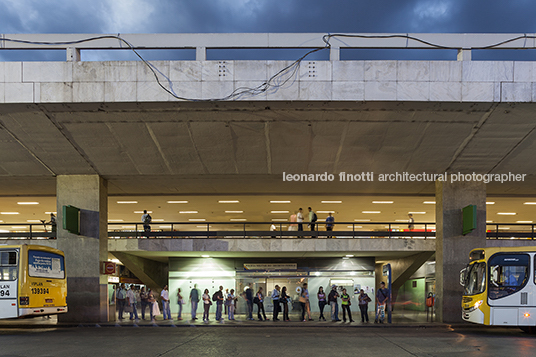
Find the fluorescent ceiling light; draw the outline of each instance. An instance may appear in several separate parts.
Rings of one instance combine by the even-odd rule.
[[[203,218],[202,218],[190,218],[189,221],[194,222],[203,222],[207,220]]]
[[[373,204],[390,204],[394,203],[394,201],[372,201]]]
[[[530,224],[534,222],[532,221],[516,221],[516,223],[525,223]]]
[[[408,222],[408,220],[407,219],[403,220],[405,219],[396,219],[395,222]]]
[[[424,201],[423,204],[436,204],[436,202],[434,201]]]
[[[39,220],[27,220],[28,223],[43,223]]]
[[[57,212],[45,212],[45,214],[57,214]]]
[[[27,226],[13,226],[10,228],[15,229],[25,229],[29,227]]]
[[[137,201],[117,201],[118,204],[136,204],[139,202]]]
[[[152,219],[152,222],[164,222],[164,219]]]
[[[321,201],[322,204],[340,204],[343,202],[341,201]]]
[[[289,220],[286,218],[272,218],[271,220],[275,222],[276,221],[286,222]]]
[[[515,215],[518,213],[512,212],[498,212],[497,215]]]
[[[231,218],[230,221],[245,221],[248,219],[242,218]]]
[[[134,229],[137,227],[134,225],[123,225],[122,228]]]
[[[272,211],[269,213],[276,214],[287,214],[290,212],[288,211]]]
[[[494,205],[495,203],[496,202],[490,201],[486,201],[486,205]]]
[[[145,211],[134,211],[134,213],[141,214],[145,213],[143,212]],[[149,211],[148,209],[147,213],[153,213],[153,211]]]
[[[17,204],[22,205],[37,205],[40,203],[38,202],[17,202]]]
[[[354,221],[359,222],[368,222],[372,220],[370,219],[354,219]]]
[[[283,204],[283,203],[287,204],[285,203],[291,203],[291,201],[271,201],[269,202],[275,204],[279,203]]]
[[[349,228],[364,228],[361,226],[346,226]]]
[[[498,229],[504,230],[508,230],[511,228],[507,227],[498,227]]]
[[[490,220],[486,220],[486,223],[491,223],[494,221]]]
[[[351,254],[348,254],[345,256],[350,258],[355,256]]]
[[[379,214],[382,212],[380,211],[362,211],[363,214]]]
[[[168,204],[185,204],[189,203],[189,201],[167,201]]]
[[[525,202],[522,204],[529,205],[536,205],[536,202]]]
[[[196,214],[199,212],[197,211],[179,211],[180,214]]]
[[[209,258],[211,256],[209,255],[201,255],[201,257],[205,258]]]
[[[5,215],[17,215],[21,213],[17,212],[0,212],[0,214]]]
[[[225,213],[232,214],[240,214],[244,212],[245,211],[225,211]]]
[[[426,212],[408,212],[408,214],[426,214]]]
[[[317,211],[317,213],[327,214],[331,213],[335,213],[335,211],[326,211],[322,210],[324,211]]]
[[[122,222],[125,220],[121,219],[109,219],[108,222]]]
[[[218,203],[239,203],[239,200],[219,200]]]

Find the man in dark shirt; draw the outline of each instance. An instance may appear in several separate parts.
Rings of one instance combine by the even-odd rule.
[[[340,321],[341,321],[338,317],[338,304],[337,300],[339,296],[339,294],[336,289],[336,285],[332,285],[332,289],[328,296],[328,302],[330,303],[331,309],[331,314],[332,320],[333,322]]]
[[[247,288],[245,292],[246,301],[247,305],[247,319],[249,320],[253,320],[252,314],[253,308],[253,291],[251,285],[251,283],[249,283]]]
[[[387,302],[389,298],[389,290],[385,287],[385,283],[381,281],[380,285],[380,289],[378,289],[376,296],[378,301],[377,318],[375,322],[383,323],[385,318],[385,310]]]

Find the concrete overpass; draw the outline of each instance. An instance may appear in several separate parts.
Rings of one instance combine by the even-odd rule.
[[[72,299],[70,304],[95,308],[94,319],[107,319],[106,312],[97,308],[105,298],[105,277],[99,274],[99,261],[107,260],[107,196],[164,195],[313,195],[435,195],[436,207],[439,314],[445,321],[456,320],[458,301],[457,274],[470,248],[485,244],[486,195],[534,196],[536,164],[532,154],[535,143],[533,112],[536,99],[534,62],[506,61],[484,62],[470,61],[471,50],[484,48],[507,49],[534,48],[534,36],[509,34],[447,35],[354,35],[328,38],[329,47],[321,34],[296,34],[184,35],[115,35],[87,41],[95,35],[2,35],[0,49],[66,49],[67,62],[0,62],[0,196],[56,195],[60,222],[62,205],[69,204],[85,209],[83,237],[74,236],[58,227],[58,247],[85,260],[87,265],[69,267],[72,290],[88,289],[88,301]],[[434,173],[525,174],[524,179],[502,183],[413,181],[307,182],[282,182],[282,172],[295,174],[348,173]],[[346,48],[446,48],[458,50],[458,61],[340,61],[340,53]],[[277,61],[205,60],[209,48],[312,48],[330,52],[330,60]],[[196,61],[131,61],[83,62],[83,50],[113,50],[131,46],[135,49],[196,48]],[[479,211],[478,231],[462,238],[459,229],[459,208],[475,203]],[[139,249],[132,247],[132,251],[116,251],[134,256]],[[181,266],[175,259],[170,266]],[[178,243],[170,243],[172,252]]]

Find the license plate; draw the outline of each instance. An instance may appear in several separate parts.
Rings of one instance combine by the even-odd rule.
[[[53,303],[53,299],[45,299],[45,302],[48,303]]]

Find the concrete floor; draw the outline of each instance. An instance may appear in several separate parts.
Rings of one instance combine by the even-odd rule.
[[[24,329],[0,327],[0,355],[5,356],[178,356],[354,356],[462,356],[533,356],[536,348],[536,338],[515,328],[496,328],[468,326],[451,327],[444,325],[417,326],[375,325],[357,328],[333,327],[329,324],[324,327],[275,327],[271,324],[257,328],[238,326],[223,328],[219,326],[198,326],[180,325],[176,327],[131,327],[123,327],[33,328]]]

